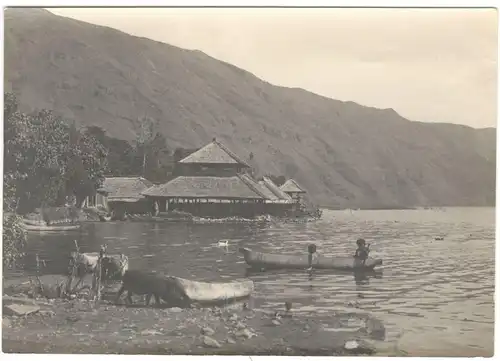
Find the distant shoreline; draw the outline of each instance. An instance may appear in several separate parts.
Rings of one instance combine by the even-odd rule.
[[[354,211],[361,210],[431,210],[440,209],[461,208],[495,208],[495,205],[479,206],[443,206],[409,207],[401,207],[387,206],[373,207],[345,208],[341,207],[329,206],[320,205],[318,208],[326,210],[333,210],[337,211],[348,210],[350,209]]]

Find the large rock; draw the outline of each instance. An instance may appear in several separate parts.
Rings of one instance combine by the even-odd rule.
[[[239,330],[234,333],[234,336],[238,338],[251,339],[254,335],[249,329],[245,328],[246,329]]]
[[[21,316],[25,316],[36,313],[40,311],[40,307],[36,305],[22,304],[12,304],[8,305],[4,305],[3,310],[3,314],[9,316],[15,316],[19,317]]]
[[[276,326],[282,325],[281,324],[281,322],[275,319],[271,321],[272,324]]]
[[[344,346],[344,350],[349,353],[358,354],[373,354],[375,351],[375,347],[363,340],[360,341],[356,340],[350,340],[352,341],[347,341]]]
[[[221,347],[220,343],[216,340],[208,336],[204,336],[203,339],[203,345],[207,347],[214,348],[219,348]]]
[[[4,296],[3,296],[2,298],[4,306],[13,304],[32,305],[36,305],[35,301],[32,299],[25,297]]]
[[[205,335],[210,336],[214,334],[215,333],[213,329],[209,327],[204,327],[203,329],[202,327],[201,333]]]
[[[148,336],[161,335],[162,333],[156,330],[152,329],[146,329],[148,330],[143,330],[141,333],[142,336]]]
[[[244,324],[240,321],[238,321],[236,325],[235,324],[236,329],[241,330],[247,327],[246,326],[245,324]]]
[[[47,317],[51,318],[49,317],[53,317],[55,316],[55,312],[50,310],[40,310],[39,313],[42,316]]]
[[[10,320],[7,318],[2,318],[2,327],[10,327],[11,325],[11,320]]]

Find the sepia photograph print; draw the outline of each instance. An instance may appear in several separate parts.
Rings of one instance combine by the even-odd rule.
[[[498,13],[495,7],[180,7],[66,7],[3,6],[4,64],[2,255],[2,353],[16,354],[229,355],[265,356],[492,357],[494,353],[495,234]]]

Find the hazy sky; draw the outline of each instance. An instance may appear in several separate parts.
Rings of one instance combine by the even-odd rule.
[[[497,80],[497,15],[495,10],[477,9],[324,9],[202,9],[71,8],[50,10],[54,13],[101,25],[109,26],[137,36],[141,36],[189,49],[198,49],[212,56],[240,67],[273,84],[301,88],[336,99],[382,108],[393,108],[402,115],[412,120],[459,123],[477,127],[496,126]]]

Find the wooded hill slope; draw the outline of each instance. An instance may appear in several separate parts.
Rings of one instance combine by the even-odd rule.
[[[148,116],[157,119],[171,149],[178,147],[195,148],[203,146],[215,137],[256,167],[259,174],[284,175],[295,179],[306,188],[314,200],[323,205],[342,208],[436,206],[474,206],[494,204],[495,184],[495,129],[475,129],[461,125],[420,123],[407,120],[391,109],[374,109],[351,102],[343,102],[319,96],[301,89],[274,86],[237,67],[215,59],[199,51],[190,51],[147,39],[132,36],[116,30],[57,16],[43,9],[10,9],[5,11],[5,88],[18,94],[22,110],[50,109],[81,125],[99,125],[112,137],[129,140],[135,139],[132,123],[138,118]]]

